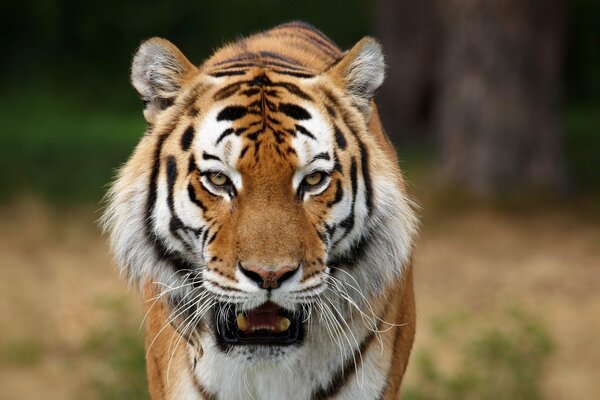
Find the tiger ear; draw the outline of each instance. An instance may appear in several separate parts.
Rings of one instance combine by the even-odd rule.
[[[331,78],[351,96],[354,101],[366,116],[370,115],[370,104],[376,90],[380,87],[383,82],[385,74],[385,62],[382,48],[378,41],[371,37],[364,37],[348,51],[330,68],[328,72]]]
[[[144,115],[147,121],[151,123],[157,113],[172,104],[178,92],[182,87],[184,83],[197,69],[183,54],[177,47],[167,40],[159,38],[151,38],[140,45],[133,59],[131,70],[131,82],[146,104]]]

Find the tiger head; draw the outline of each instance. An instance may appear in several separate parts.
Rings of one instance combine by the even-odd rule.
[[[205,332],[231,356],[252,352],[252,357],[284,356],[301,349],[310,336],[306,324],[319,325],[318,304],[323,308],[323,296],[345,282],[356,289],[344,291],[357,305],[377,295],[402,274],[403,267],[408,261],[415,231],[415,218],[404,190],[401,174],[381,131],[372,98],[384,78],[384,60],[379,43],[366,37],[324,69],[295,64],[272,53],[233,57],[226,50],[197,68],[170,42],[157,38],[144,42],[133,59],[132,81],[145,103],[144,115],[149,128],[110,191],[104,220],[117,261],[129,279],[142,284],[149,281],[159,286],[162,297],[171,306],[172,322],[186,337]]]

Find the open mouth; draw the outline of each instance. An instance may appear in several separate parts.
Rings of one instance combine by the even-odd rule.
[[[227,311],[224,317],[218,318],[218,312],[214,316],[217,336],[224,344],[231,345],[276,345],[280,346],[296,344],[302,342],[304,331],[302,313],[291,313],[271,302],[268,302],[252,310],[241,312]],[[227,309],[227,306],[220,309]]]

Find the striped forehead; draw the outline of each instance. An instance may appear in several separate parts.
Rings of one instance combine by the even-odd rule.
[[[235,170],[240,159],[255,151],[259,151],[263,154],[281,157],[287,155],[289,160],[294,162],[294,167],[300,169],[314,161],[316,157],[324,161],[330,161],[333,165],[333,134],[329,122],[311,101],[298,101],[291,103],[284,101],[271,105],[270,109],[265,110],[257,109],[254,101],[243,102],[239,101],[219,102],[206,112],[197,127],[198,134],[194,147],[203,164],[208,167],[213,163],[226,166],[230,169]],[[271,146],[264,146],[267,142]]]

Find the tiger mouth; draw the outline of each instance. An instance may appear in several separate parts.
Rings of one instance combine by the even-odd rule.
[[[251,345],[274,346],[287,346],[301,343],[304,335],[304,325],[302,313],[292,313],[271,302],[268,302],[252,310],[242,312],[238,312],[223,304],[220,310],[226,310],[225,315],[214,313],[216,332],[217,338],[225,345]]]

